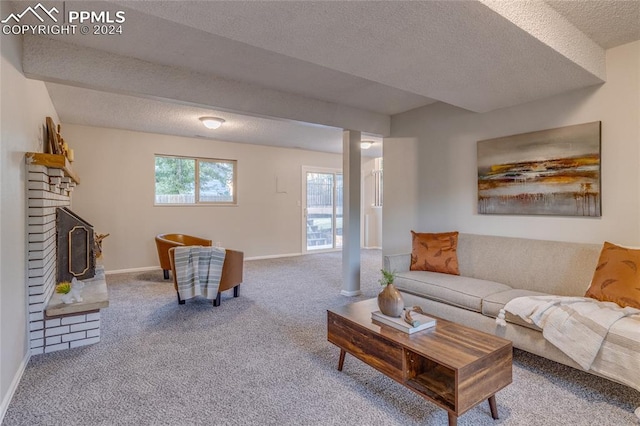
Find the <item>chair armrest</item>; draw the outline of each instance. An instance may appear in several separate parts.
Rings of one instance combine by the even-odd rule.
[[[407,253],[403,254],[390,255],[384,256],[384,268],[389,271],[394,271],[399,273],[403,272],[407,272],[410,270],[411,258],[411,253]]]
[[[231,249],[226,249],[225,260],[223,266],[219,292],[235,287],[243,282],[244,252]]]
[[[177,246],[174,242],[157,237],[155,238],[157,250],[160,265],[163,270],[167,270],[171,269],[171,266],[169,257],[169,248]]]

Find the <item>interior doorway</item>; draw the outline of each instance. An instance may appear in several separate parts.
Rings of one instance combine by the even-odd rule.
[[[343,225],[343,176],[341,170],[336,170],[305,168],[303,172],[303,200],[305,204],[303,210],[304,214],[303,251],[310,252],[341,249],[342,245]]]

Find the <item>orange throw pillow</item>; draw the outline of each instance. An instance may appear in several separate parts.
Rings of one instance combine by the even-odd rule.
[[[590,287],[584,295],[602,301],[607,301],[616,303],[622,307],[629,307],[640,308],[640,250],[625,248],[605,241]]]
[[[455,275],[459,275],[458,263],[456,249],[457,251],[458,232],[436,233],[417,233],[411,230],[412,236],[412,249],[410,270],[415,271],[428,271],[437,272]]]

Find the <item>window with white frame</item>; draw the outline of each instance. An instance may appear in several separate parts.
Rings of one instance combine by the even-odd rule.
[[[160,155],[155,155],[155,205],[237,205],[236,183],[237,179],[237,160],[231,160]]]

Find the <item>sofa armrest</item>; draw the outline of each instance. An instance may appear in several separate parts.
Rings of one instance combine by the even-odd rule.
[[[403,254],[390,255],[384,256],[384,268],[389,271],[394,271],[399,273],[403,272],[407,272],[410,270],[411,258],[411,253],[407,253]]]

